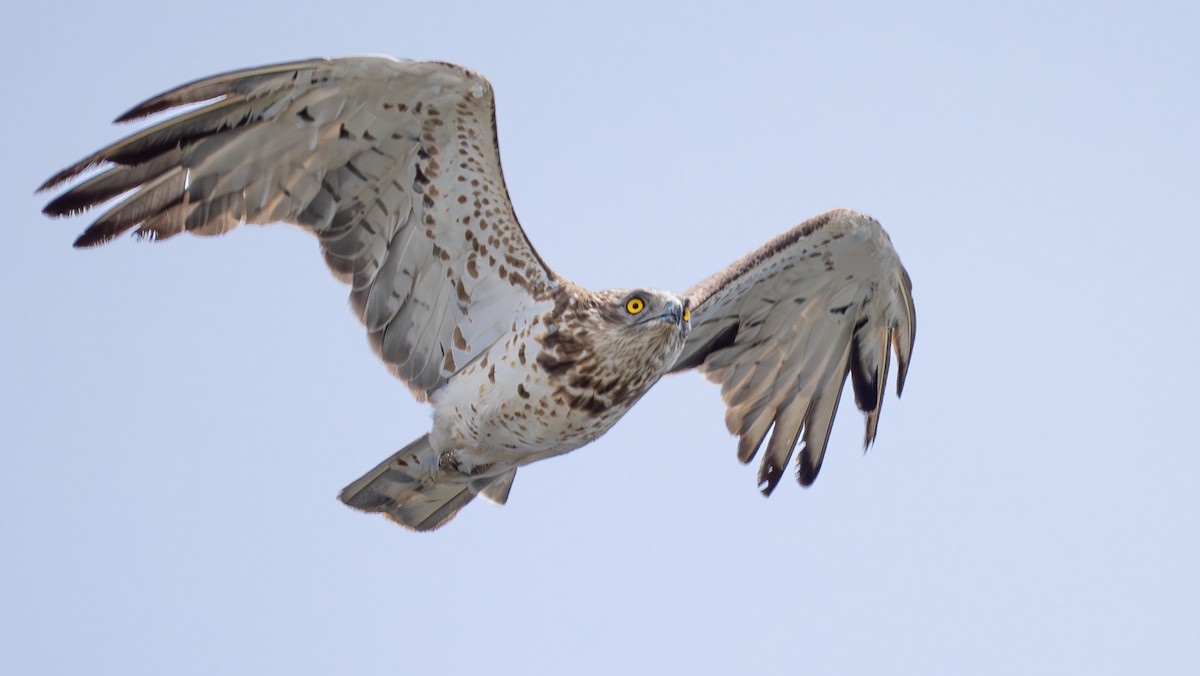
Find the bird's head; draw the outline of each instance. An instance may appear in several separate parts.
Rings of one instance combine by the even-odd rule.
[[[672,364],[682,349],[690,328],[690,309],[687,300],[672,292],[652,289],[620,290],[615,289],[596,293],[594,309],[604,323],[613,328],[608,333],[614,344],[609,347],[608,353],[636,360],[640,357],[655,362],[662,360],[665,368]]]

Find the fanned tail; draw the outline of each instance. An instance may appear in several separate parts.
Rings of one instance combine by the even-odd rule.
[[[450,520],[479,493],[502,505],[507,497],[516,469],[499,476],[490,476],[469,480],[465,477],[431,482],[430,477],[437,477],[439,457],[429,444],[429,435],[426,434],[400,450],[369,472],[347,486],[339,493],[339,499],[347,505],[363,511],[381,513],[390,520],[404,527],[419,531],[433,531]]]

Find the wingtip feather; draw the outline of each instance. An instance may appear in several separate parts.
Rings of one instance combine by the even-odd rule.
[[[903,298],[905,315],[903,319],[904,323],[894,329],[892,336],[892,344],[897,357],[898,366],[896,391],[899,398],[902,394],[915,342],[915,337],[917,325],[916,319],[915,306],[912,295],[912,284],[910,276],[905,269],[901,267],[901,283],[900,288]]]
[[[92,155],[85,159],[61,170],[46,180],[36,189],[35,194],[49,191],[54,189],[94,167],[98,166],[106,160],[95,155]],[[64,215],[62,214],[48,214],[46,215]]]
[[[90,227],[78,236],[72,244],[73,248],[80,249],[94,248],[104,244],[113,239],[117,235],[111,235],[94,232],[95,228]]]

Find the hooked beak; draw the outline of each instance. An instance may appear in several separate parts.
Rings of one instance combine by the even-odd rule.
[[[684,311],[682,304],[675,300],[671,300],[664,309],[655,319],[665,321],[676,324],[682,324]]]

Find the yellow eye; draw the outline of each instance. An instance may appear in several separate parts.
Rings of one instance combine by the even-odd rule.
[[[685,305],[683,312],[683,321],[688,322],[690,321],[690,309]]]
[[[644,310],[645,306],[644,300],[636,296],[629,299],[626,304],[626,310],[631,314],[637,314]]]

